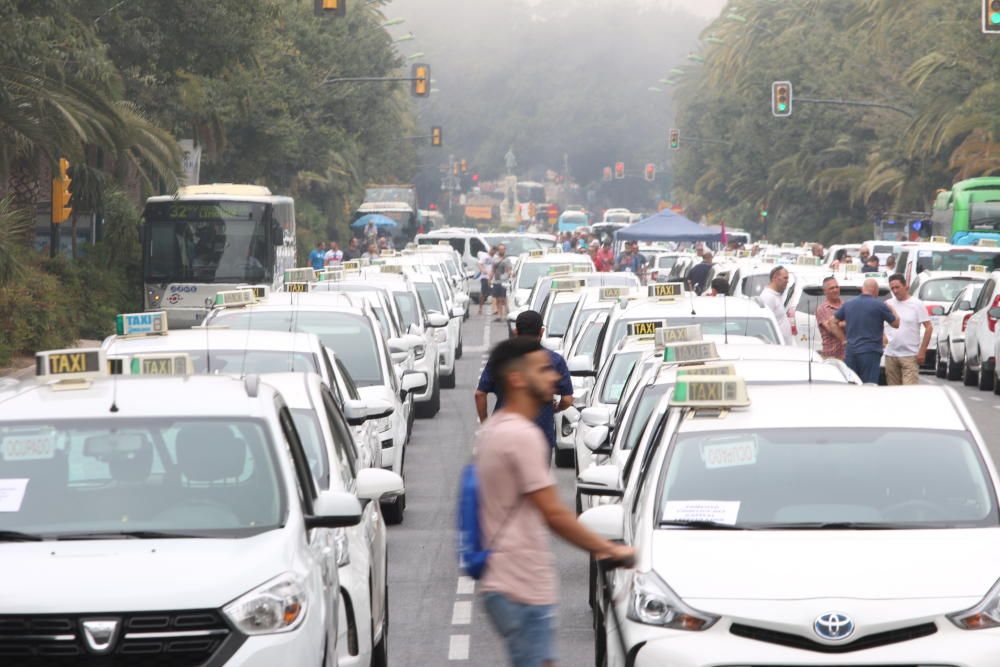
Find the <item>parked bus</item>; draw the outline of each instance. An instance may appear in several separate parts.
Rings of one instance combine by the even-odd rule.
[[[296,254],[294,202],[291,198],[273,195],[266,187],[250,185],[215,184],[182,187],[175,196],[158,196],[147,199],[142,226],[144,305],[146,310],[165,310],[170,328],[189,328],[200,323],[211,308],[218,292],[242,285],[265,285],[274,290],[282,289],[284,271],[295,266]]]
[[[936,197],[932,218],[933,235],[948,238],[953,245],[974,245],[982,238],[1000,240],[1000,177],[983,177],[957,182],[950,191],[941,191]]]

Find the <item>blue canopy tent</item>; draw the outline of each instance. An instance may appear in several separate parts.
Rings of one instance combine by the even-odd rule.
[[[368,214],[360,217],[350,225],[352,229],[363,229],[370,220],[374,222],[378,230],[383,230],[394,229],[399,225],[396,221],[386,216],[379,214]]]
[[[722,231],[721,227],[707,227],[690,220],[683,216],[668,210],[664,210],[652,216],[619,230],[615,234],[616,242],[629,241],[644,241],[653,242],[662,241],[685,242],[721,242]]]

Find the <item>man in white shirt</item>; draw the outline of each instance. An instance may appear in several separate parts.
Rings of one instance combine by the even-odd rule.
[[[776,266],[769,274],[770,282],[768,286],[764,288],[760,296],[761,302],[774,316],[785,345],[794,345],[794,341],[788,311],[785,306],[783,294],[789,282],[789,272],[783,266]]]
[[[886,302],[898,313],[900,324],[898,329],[887,329],[885,334],[888,342],[885,351],[885,363],[886,381],[888,385],[916,385],[919,381],[919,367],[924,362],[933,327],[929,314],[923,302],[910,295],[905,278],[902,274],[893,274],[889,279],[889,284],[893,297]],[[923,335],[921,339],[920,330],[923,325]]]

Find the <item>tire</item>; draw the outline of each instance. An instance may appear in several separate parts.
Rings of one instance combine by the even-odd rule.
[[[944,379],[947,375],[947,367],[944,361],[946,352],[950,357],[950,351],[946,351],[944,347],[939,342],[938,351],[935,367],[935,375],[937,378]]]
[[[461,337],[456,350],[455,356],[456,360],[461,359],[464,353],[464,343]]]
[[[434,383],[431,399],[424,403],[415,404],[416,417],[421,418],[432,418],[440,411],[440,392],[441,384],[439,378],[436,377]]]
[[[594,612],[595,620],[594,626],[595,640],[595,667],[606,667],[607,663],[607,639],[604,627],[605,622],[599,604],[597,604]]]
[[[968,362],[968,357],[963,365],[962,374],[962,381],[965,386],[976,386],[978,383],[978,373],[970,370]]]
[[[946,362],[946,379],[952,381],[959,381],[962,377],[962,366],[958,361],[954,360],[949,346],[949,353]]]
[[[991,369],[987,369],[984,362],[979,373],[978,382],[978,388],[982,391],[993,391],[995,386],[994,378],[995,380],[994,371]]]
[[[391,502],[380,504],[384,519],[387,525],[398,525],[402,523],[406,504],[406,494],[404,493]]]
[[[559,468],[571,468],[575,467],[575,448],[565,449],[557,449],[555,451],[555,465]]]
[[[440,384],[441,388],[452,389],[456,387],[456,369],[453,369],[450,375],[445,376],[441,376],[440,380]]]
[[[382,635],[378,643],[373,646],[371,663],[371,667],[388,667],[389,662],[388,657],[389,612],[388,599],[388,589],[386,584],[384,603],[384,618]],[[372,637],[374,641],[374,619],[372,622]]]
[[[993,376],[994,374],[993,393],[996,395],[1000,396],[1000,371],[994,370]]]

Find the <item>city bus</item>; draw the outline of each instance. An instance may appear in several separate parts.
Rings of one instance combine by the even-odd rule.
[[[935,200],[932,218],[932,235],[945,237],[954,245],[974,245],[982,238],[1000,240],[1000,177],[983,177],[966,180],[955,184],[951,190],[939,192]]]
[[[281,290],[285,270],[295,268],[296,254],[294,200],[289,197],[273,195],[267,187],[250,185],[215,184],[181,187],[176,195],[156,196],[148,199],[143,213],[142,230],[144,301],[145,309],[167,311],[169,328],[188,328],[201,323],[213,305],[217,292],[233,289],[241,285],[267,285],[273,290]]]

